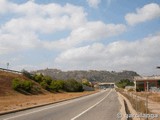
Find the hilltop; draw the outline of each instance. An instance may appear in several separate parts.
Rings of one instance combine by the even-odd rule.
[[[133,71],[124,71],[120,72],[110,71],[112,72],[108,71],[100,71],[94,70],[84,71],[80,70],[68,71],[63,71],[56,69],[50,69],[46,68],[48,69],[34,71],[31,73],[42,73],[44,75],[48,75],[52,77],[54,79],[59,79],[63,80],[72,79],[81,80],[85,78],[86,79],[87,79],[92,82],[114,82],[118,81],[122,79],[128,79],[133,80],[134,75],[135,76],[139,76],[140,75]]]

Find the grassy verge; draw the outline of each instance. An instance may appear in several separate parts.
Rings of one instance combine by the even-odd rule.
[[[150,93],[152,92],[148,93],[148,98],[153,101],[156,102],[160,102],[160,93]],[[136,92],[138,93],[134,93],[134,94],[139,96],[142,97],[146,97],[146,92]]]
[[[150,113],[150,112],[148,108],[146,108],[145,103],[146,102],[135,97],[132,97],[134,96],[130,93],[132,92],[124,92],[124,90],[122,89],[116,89],[116,91],[117,91],[127,98],[130,102],[132,106],[137,112],[142,113],[147,113],[145,112]]]

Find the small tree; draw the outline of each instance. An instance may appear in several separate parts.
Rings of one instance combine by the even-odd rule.
[[[49,86],[46,81],[42,81],[40,84],[42,87],[43,88],[47,90],[49,90]]]
[[[49,85],[50,85],[53,80],[52,79],[50,76],[45,76],[41,79],[44,81]]]
[[[82,79],[82,84],[87,86],[91,87],[91,85],[87,79]]]
[[[68,92],[79,92],[83,91],[83,87],[82,84],[73,79],[69,80],[66,80],[64,84],[64,90]]]
[[[64,82],[60,80],[54,80],[51,82],[50,89],[51,91],[58,92],[58,91],[63,89]]]
[[[31,81],[21,80],[19,78],[15,78],[14,80],[13,78],[12,84],[12,88],[15,90],[19,91],[24,90],[22,91],[30,92],[33,86],[33,83]]]
[[[33,86],[33,83],[30,81],[23,81],[21,84],[21,88],[26,91],[29,92],[30,92]]]
[[[39,83],[41,83],[43,81],[43,77],[45,77],[41,74],[35,74],[34,76],[34,80]]]
[[[20,79],[16,78],[14,80],[13,78],[12,84],[12,88],[15,90],[17,90],[21,88],[21,84]]]
[[[127,79],[122,79],[124,80],[120,80],[120,81],[116,83],[117,87],[121,88],[125,88],[127,86],[134,86],[134,82],[131,82],[131,81]]]

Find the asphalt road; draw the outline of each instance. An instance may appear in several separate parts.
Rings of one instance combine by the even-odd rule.
[[[118,100],[118,98],[117,94],[114,89],[109,89],[107,90],[103,90],[100,92],[87,96],[79,98],[72,100],[67,101],[54,104],[36,108],[19,112],[9,114],[0,116],[0,120],[117,120],[117,114],[119,111],[121,106]]]

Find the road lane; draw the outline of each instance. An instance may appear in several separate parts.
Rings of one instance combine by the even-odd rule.
[[[40,107],[28,110],[23,111],[10,114],[1,116],[0,117],[1,120],[70,120],[84,111],[96,104],[98,105],[95,106],[90,110],[88,112],[100,105],[101,105],[101,102],[106,101],[110,95],[111,94],[115,94],[113,90],[109,95],[110,90],[106,90],[95,94],[91,95],[76,99],[63,102],[51,105],[43,106],[45,107]],[[100,101],[100,103],[98,104],[97,103]],[[104,97],[108,95],[108,97]],[[118,100],[114,102],[118,102]],[[117,109],[119,109],[118,106]],[[77,119],[79,119],[78,117]],[[102,100],[103,99],[105,100]]]
[[[119,113],[121,106],[118,100],[118,96],[116,92],[114,91],[112,91],[110,95],[109,93],[109,96],[106,98],[99,104],[89,111],[84,114],[75,120],[117,120],[117,113]]]

